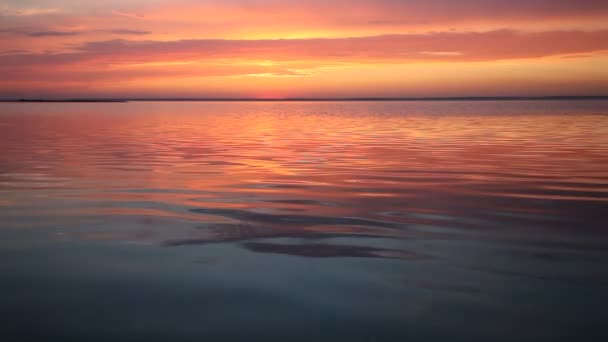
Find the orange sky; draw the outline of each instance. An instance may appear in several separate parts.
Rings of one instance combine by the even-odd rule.
[[[598,0],[331,0],[236,0],[216,1],[172,0],[108,0],[100,2],[56,0],[0,0],[0,98],[48,97],[368,97],[559,95],[608,95],[608,1]]]

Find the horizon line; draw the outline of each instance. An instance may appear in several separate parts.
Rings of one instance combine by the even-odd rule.
[[[136,102],[321,102],[325,101],[330,102],[346,102],[350,101],[354,102],[359,101],[363,102],[384,101],[474,101],[513,101],[536,100],[608,100],[608,95],[557,95],[555,96],[465,96],[443,97],[333,97],[329,98],[309,97],[267,98],[230,97],[232,98],[198,97],[163,97],[156,98],[152,97],[104,98],[74,98],[52,99],[36,98],[0,99],[0,102],[39,102],[43,103],[62,102],[111,102],[115,103]]]

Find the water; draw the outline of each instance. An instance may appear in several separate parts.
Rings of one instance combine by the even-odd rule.
[[[199,341],[227,340],[294,341],[542,341],[571,340],[584,336],[589,341],[606,341],[605,322],[608,312],[608,101],[559,101],[487,102],[429,102],[225,103],[167,102],[35,104],[0,103],[0,315],[4,335],[19,340],[30,337],[84,340]]]

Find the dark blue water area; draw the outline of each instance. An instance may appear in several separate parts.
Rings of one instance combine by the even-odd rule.
[[[498,246],[479,246],[472,242],[450,243],[428,247],[443,249],[452,258],[447,261],[418,258],[407,262],[380,258],[309,258],[277,254],[256,253],[231,243],[200,246],[184,246],[170,250],[145,246],[109,246],[102,244],[60,244],[43,248],[2,250],[0,256],[11,264],[1,263],[1,273],[3,335],[10,339],[40,338],[60,340],[177,341],[213,340],[298,341],[322,340],[377,341],[523,341],[554,341],[583,338],[592,341],[604,341],[608,278],[597,274],[571,277],[521,271],[523,259],[507,253]],[[284,239],[265,243],[288,245],[291,241]],[[471,258],[493,260],[489,262],[466,263]],[[596,263],[605,265],[606,259],[595,259]],[[547,262],[539,255],[537,263]],[[498,258],[503,265],[495,265]]]

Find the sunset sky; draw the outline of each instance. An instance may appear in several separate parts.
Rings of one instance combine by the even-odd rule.
[[[123,97],[241,97],[264,98],[300,97],[382,97],[560,95],[608,95],[608,0],[225,0],[119,0],[87,1],[49,0],[0,0],[0,98]]]

